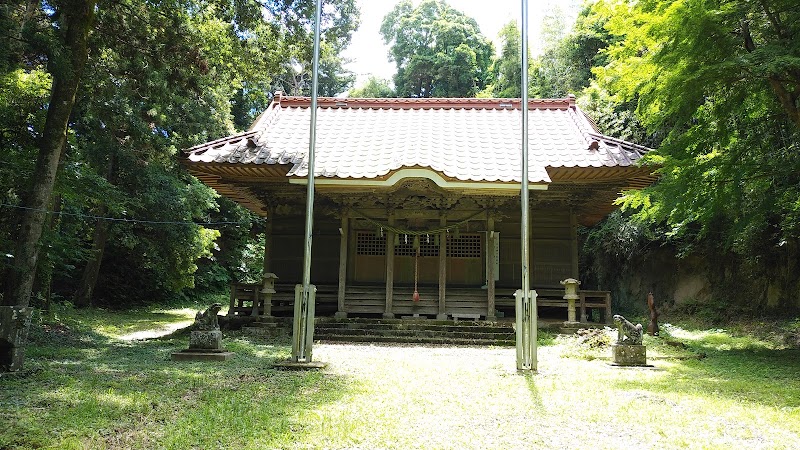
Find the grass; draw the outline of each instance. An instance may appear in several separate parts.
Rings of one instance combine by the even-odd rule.
[[[662,337],[647,337],[648,357],[655,369],[613,369],[607,364],[608,348],[596,342],[605,338],[549,337],[539,348],[539,374],[523,375],[516,373],[514,348],[488,348],[315,344],[315,359],[330,364],[322,372],[289,372],[272,369],[272,363],[290,356],[287,337],[270,341],[231,332],[225,335],[225,346],[237,355],[224,363],[179,363],[170,361],[170,353],[187,347],[187,338],[173,335],[161,340],[127,341],[120,337],[147,330],[163,331],[192,317],[193,311],[171,310],[120,312],[63,309],[33,330],[24,371],[0,376],[0,438],[0,449],[41,448],[289,449],[524,448],[800,448],[800,352],[774,333],[766,337],[736,329],[709,329],[692,325],[664,326]]]

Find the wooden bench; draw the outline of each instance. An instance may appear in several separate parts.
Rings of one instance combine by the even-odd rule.
[[[228,315],[249,316],[263,314],[263,309],[261,287],[261,283],[232,283],[230,289],[230,299]],[[272,294],[271,313],[276,316],[292,316],[294,306],[295,284],[281,283],[275,286],[276,293]],[[333,285],[317,285],[316,300],[316,311],[321,314],[336,312],[338,288]],[[258,308],[258,312],[254,315],[254,308]]]
[[[609,291],[587,290],[579,290],[580,302],[580,322],[588,322],[587,309],[591,308],[604,309],[604,323],[608,324],[612,324],[611,299],[611,294]]]
[[[253,308],[259,306],[261,292],[260,294],[261,283],[232,283],[230,286],[230,294],[228,316],[246,316],[253,315]]]

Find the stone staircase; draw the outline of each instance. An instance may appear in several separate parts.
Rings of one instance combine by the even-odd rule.
[[[515,336],[512,323],[506,322],[443,321],[411,319],[363,319],[355,318],[339,319],[322,317],[316,319],[314,341],[355,342],[436,344],[490,346],[515,346]]]

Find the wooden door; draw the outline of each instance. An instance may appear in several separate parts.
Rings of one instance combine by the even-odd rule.
[[[355,231],[355,236],[356,242],[353,269],[353,281],[364,283],[377,283],[385,280],[386,264],[386,238],[378,233],[373,231]]]
[[[448,237],[447,248],[447,281],[448,285],[459,286],[481,286],[485,283],[484,270],[485,264],[483,258],[484,240],[484,235],[480,233],[463,233],[458,237],[451,235]]]
[[[437,240],[434,236],[429,236],[425,235],[420,237],[419,257],[413,243],[414,239],[413,236],[400,236],[399,243],[395,247],[395,262],[394,283],[402,285],[413,285],[416,271],[419,285],[428,285],[433,286],[438,285],[439,278],[438,274],[439,270],[439,250]]]

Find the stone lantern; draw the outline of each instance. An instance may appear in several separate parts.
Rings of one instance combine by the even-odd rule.
[[[272,273],[266,273],[262,275],[262,287],[260,291],[260,297],[263,304],[263,316],[271,317],[272,296],[276,293],[275,287],[275,283],[278,278],[276,274]],[[255,312],[254,316],[257,315],[258,309],[254,308]]]
[[[578,292],[578,286],[582,283],[574,278],[568,278],[559,282],[564,286],[565,292],[563,297],[568,303],[568,318],[567,323],[572,324],[577,323],[576,316],[576,300],[580,299]]]

